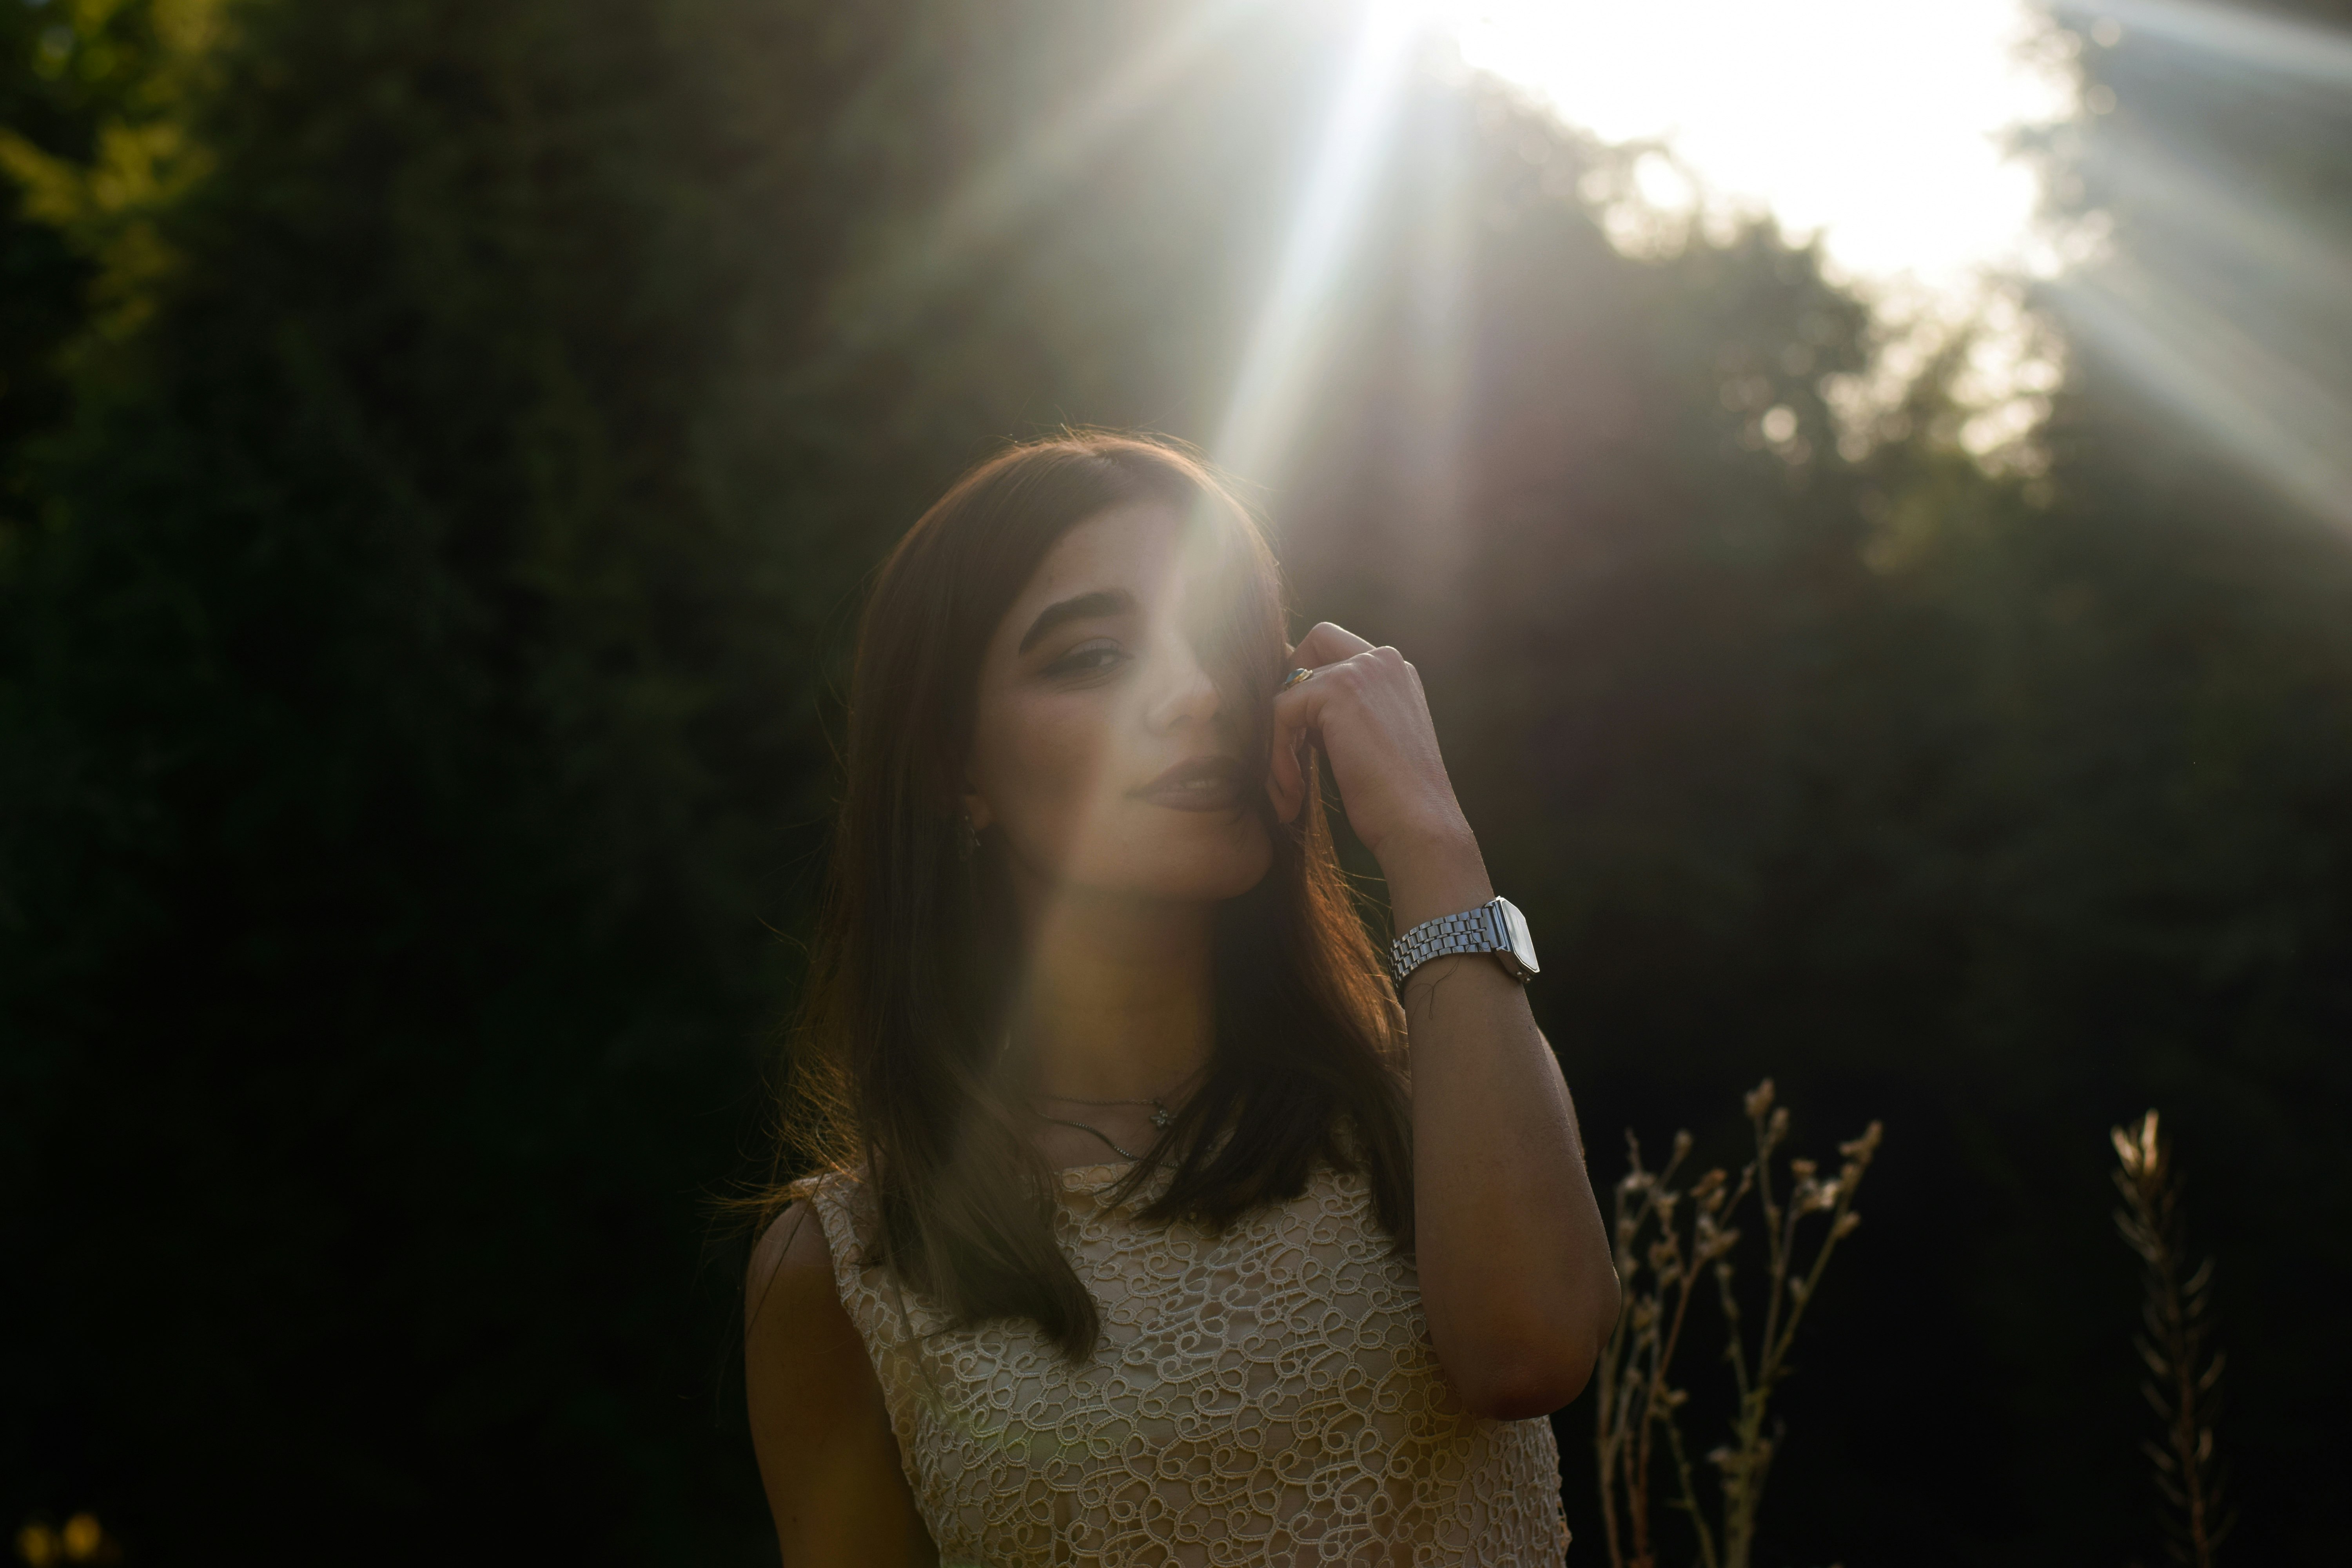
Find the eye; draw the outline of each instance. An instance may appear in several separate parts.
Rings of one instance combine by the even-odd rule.
[[[1046,673],[1053,676],[1081,677],[1102,674],[1126,660],[1128,657],[1114,641],[1097,639],[1077,646],[1058,658],[1046,668]]]

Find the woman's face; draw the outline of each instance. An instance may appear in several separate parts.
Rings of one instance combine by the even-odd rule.
[[[975,827],[1000,832],[1019,879],[1028,885],[1179,900],[1226,900],[1252,889],[1271,867],[1272,843],[1255,805],[1265,781],[1243,776],[1239,716],[1228,712],[1185,633],[1195,574],[1187,566],[1182,513],[1171,503],[1153,501],[1118,506],[1073,527],[1049,552],[990,638],[978,676],[975,727],[964,802]]]

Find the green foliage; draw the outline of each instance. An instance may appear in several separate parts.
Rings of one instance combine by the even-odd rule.
[[[1067,419],[1213,434],[1343,58],[1329,9],[1168,6],[698,0],[245,0],[222,11],[79,5],[61,57],[45,8],[5,5],[1,102],[18,211],[0,238],[0,1249],[20,1264],[0,1331],[0,1510],[97,1508],[131,1552],[186,1559],[759,1561],[771,1550],[730,1378],[734,1258],[705,1250],[709,1194],[745,1168],[830,790],[826,722],[858,581],[944,480],[997,439]],[[1778,1398],[1807,1441],[1774,1465],[1771,1552],[2004,1564],[2122,1556],[2139,1512],[2127,1313],[2084,1132],[2159,1099],[2209,1147],[2197,1227],[2225,1258],[2249,1554],[2317,1540],[2321,1422],[2351,1381],[2304,1241],[2352,1209],[2330,1129],[2343,1100],[2352,574],[2343,545],[2251,493],[2085,363],[2041,480],[1993,481],[1940,442],[1937,384],[1917,388],[1906,437],[1841,459],[1822,383],[1869,363],[1868,313],[1768,226],[1643,261],[1612,250],[1592,207],[1623,166],[1491,88],[1424,73],[1411,89],[1342,285],[1318,397],[1271,503],[1302,606],[1406,647],[1423,673],[1489,861],[1545,935],[1540,1007],[1593,1122],[1682,1119],[1769,1065],[1831,1121],[1885,1113],[1901,1152],[1872,1177],[1879,1213]]]
[[[0,165],[11,197],[0,222],[0,452],[12,457],[31,436],[58,421],[65,407],[62,354],[89,324],[88,306],[102,292],[115,311],[122,312],[156,261],[148,214],[183,183],[179,110],[187,100],[188,66],[202,55],[212,8],[205,0],[39,0],[0,9]],[[11,462],[0,471],[0,531],[20,518],[28,500],[18,467]]]

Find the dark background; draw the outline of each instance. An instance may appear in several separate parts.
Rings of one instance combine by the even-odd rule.
[[[773,1562],[733,1371],[741,1246],[712,1205],[754,1172],[833,786],[828,728],[860,580],[928,499],[998,441],[1074,420],[1213,437],[1320,129],[1351,18],[1332,0],[1208,11],[1174,0],[0,0],[0,1521],[95,1510],[137,1563]],[[1959,449],[1948,361],[1843,457],[1822,388],[1881,346],[1869,311],[1767,225],[1636,259],[1610,247],[1598,211],[1629,161],[1433,59],[1408,89],[1292,460],[1262,493],[1307,621],[1334,617],[1415,658],[1497,882],[1528,911],[1548,966],[1534,993],[1609,1179],[1626,1124],[1734,1157],[1740,1090],[1774,1074],[1808,1154],[1883,1117],[1888,1142],[1801,1352],[1764,1521],[1766,1563],[2121,1564],[2158,1552],[2135,1358],[2136,1268],[2111,1229],[2106,1128],[2160,1106],[2189,1174],[2193,1242],[2217,1257],[2241,1562],[2341,1559],[2352,1173],[2352,547],[2116,327],[2218,313],[2346,405],[2352,105],[2344,87],[2132,30],[2078,63],[2116,106],[2040,139],[2055,210],[2112,220],[2109,258],[2033,296],[2069,366],[2032,463],[1993,475]],[[1600,1561],[1584,1403],[1560,1417],[1577,1552]],[[2301,250],[2183,203],[2181,171],[2274,217]],[[1757,422],[1776,403],[1801,418],[1779,447]],[[2289,8],[2342,27],[2342,0]]]

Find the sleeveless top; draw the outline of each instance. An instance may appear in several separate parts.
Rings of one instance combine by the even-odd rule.
[[[1071,1363],[1025,1319],[995,1319],[956,1329],[927,1300],[866,1260],[876,1221],[871,1197],[853,1172],[813,1176],[795,1188],[823,1222],[841,1300],[872,1357],[916,1506],[947,1564],[1200,1568],[1226,1565],[1559,1565],[1568,1544],[1554,1436],[1546,1418],[1503,1422],[1469,1415],[1445,1381],[1428,1340],[1412,1263],[1391,1255],[1362,1177],[1318,1166],[1304,1194],[1239,1219],[1222,1234],[1188,1222],[1147,1226],[1133,1219],[1150,1190],[1115,1208],[1106,1195],[1129,1167],[1109,1163],[1061,1171],[1055,1240],[1098,1304],[1103,1332],[1090,1359]]]

